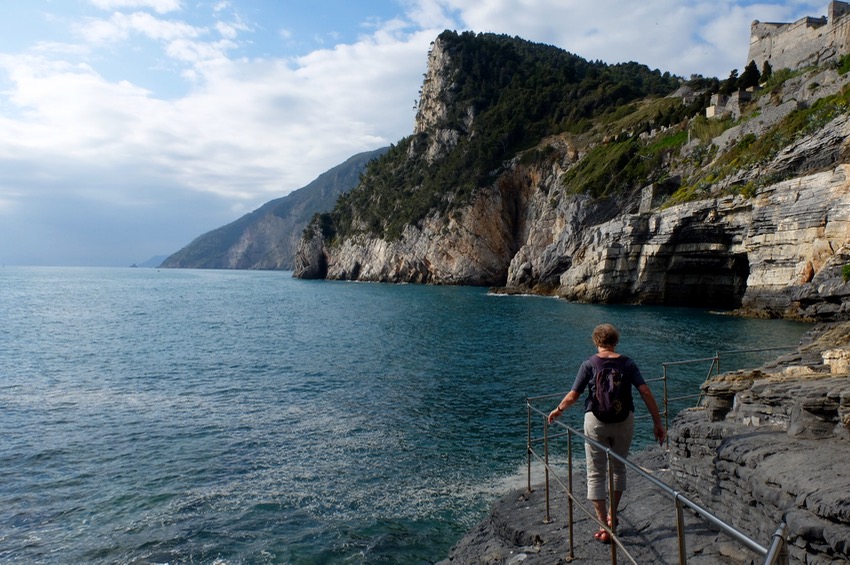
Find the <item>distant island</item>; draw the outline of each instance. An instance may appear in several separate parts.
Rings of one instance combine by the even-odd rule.
[[[158,268],[167,257],[168,256],[162,255],[152,257],[144,262],[138,263],[134,263],[129,267],[134,268]]]

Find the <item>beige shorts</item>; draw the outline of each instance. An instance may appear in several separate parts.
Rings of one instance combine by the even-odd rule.
[[[585,412],[584,431],[585,435],[610,448],[611,451],[624,458],[628,456],[634,430],[634,412],[630,413],[628,418],[624,422],[610,424],[601,422],[590,412]],[[585,447],[587,463],[587,499],[592,500],[605,500],[608,482],[607,469],[608,458],[607,451],[585,442]],[[613,474],[614,491],[624,491],[626,487],[626,469],[624,464],[612,458],[611,467]]]

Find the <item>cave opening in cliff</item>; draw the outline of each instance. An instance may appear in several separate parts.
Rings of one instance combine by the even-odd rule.
[[[670,265],[666,274],[663,304],[673,306],[686,306],[725,309],[735,309],[741,306],[749,273],[749,263],[746,253],[737,254],[697,255],[679,258]]]

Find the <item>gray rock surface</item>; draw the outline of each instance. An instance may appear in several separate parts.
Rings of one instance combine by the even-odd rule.
[[[569,562],[570,552],[567,497],[558,490],[551,490],[549,523],[545,523],[546,505],[544,485],[538,484],[530,494],[521,489],[509,494],[494,504],[491,515],[466,536],[439,565],[507,564],[550,565]],[[637,563],[678,563],[678,545],[675,504],[672,498],[632,474],[620,508],[618,536],[625,549]],[[686,550],[689,564],[712,564],[739,563],[756,558],[755,554],[686,511]],[[574,563],[605,563],[611,560],[611,545],[599,542],[592,536],[600,526],[584,512],[593,512],[584,497],[585,488],[583,468],[574,473],[574,488],[585,511],[574,506],[573,548]],[[663,482],[671,482],[673,478],[664,449],[652,448],[631,459]],[[622,549],[618,548],[618,563],[629,563]]]

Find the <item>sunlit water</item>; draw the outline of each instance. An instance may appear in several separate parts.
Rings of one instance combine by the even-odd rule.
[[[622,330],[621,351],[634,357],[647,377],[659,376],[662,362],[713,355],[715,350],[795,345],[808,326],[788,322],[740,319],[697,310],[579,305],[546,298],[492,296],[485,289],[300,281],[283,272],[28,268],[4,267],[0,277],[0,562],[94,563],[430,563],[445,557],[452,544],[487,513],[490,503],[507,489],[524,484],[526,397],[568,390],[580,362],[592,351],[589,334],[595,324],[609,320]],[[703,365],[696,372],[678,371],[673,387],[694,393],[706,375]],[[775,354],[741,358],[740,363],[754,365]],[[644,446],[652,434],[647,424],[637,442]],[[577,424],[581,415],[576,411],[563,418]]]

